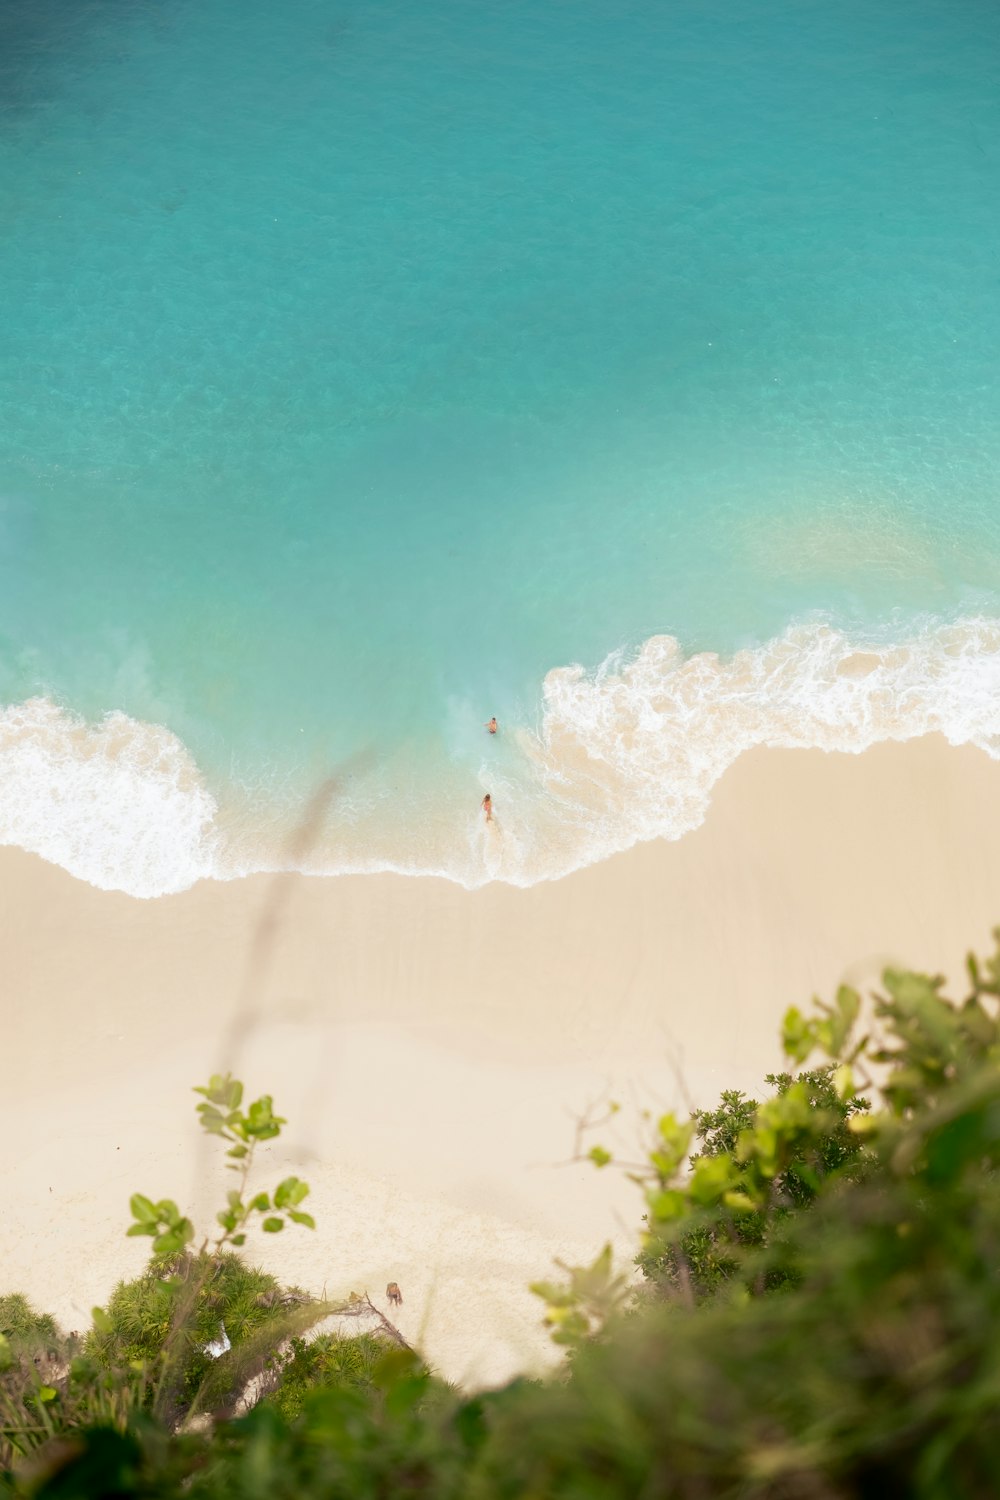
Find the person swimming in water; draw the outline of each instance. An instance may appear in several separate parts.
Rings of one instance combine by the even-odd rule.
[[[498,727],[496,716],[492,716],[490,720],[485,723],[484,728],[485,726],[491,735],[496,735]]]
[[[487,823],[493,820],[492,809],[492,801],[491,794],[487,793],[484,797],[481,805],[485,815],[485,820]]]

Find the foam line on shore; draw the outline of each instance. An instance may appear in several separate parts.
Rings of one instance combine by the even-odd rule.
[[[877,742],[940,733],[952,744],[972,744],[1000,759],[1000,621],[970,619],[930,627],[893,646],[860,641],[822,621],[790,627],[780,638],[724,659],[707,652],[686,657],[673,637],[653,636],[630,661],[615,655],[592,674],[577,665],[555,669],[543,681],[538,725],[510,728],[517,752],[499,785],[500,828],[484,841],[475,818],[467,831],[451,809],[420,809],[430,823],[405,842],[397,820],[354,830],[334,828],[299,866],[314,874],[393,872],[442,876],[472,889],[495,879],[523,887],[565,875],[645,840],[680,838],[705,821],[714,785],[738,757],[756,745],[859,753]],[[226,879],[290,866],[280,839],[242,835],[237,845],[222,830],[216,798],[186,747],[170,730],[114,712],[92,725],[43,698],[0,711],[0,841],[37,853],[97,887],[147,898],[178,891],[205,877]]]

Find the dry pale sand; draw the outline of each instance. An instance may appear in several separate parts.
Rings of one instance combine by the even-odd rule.
[[[1000,912],[1000,763],[934,738],[851,756],[760,749],[740,759],[718,787],[707,824],[677,844],[651,844],[549,886],[467,892],[434,879],[258,877],[146,902],[97,891],[20,851],[0,850],[4,1104],[0,1287],[21,1290],[76,1329],[119,1277],[139,1270],[146,1246],[123,1237],[131,1191],[173,1196],[206,1221],[226,1186],[213,1151],[200,1146],[190,1086],[226,1066],[274,1098],[291,1122],[288,1139],[262,1153],[261,1186],[294,1169],[310,1180],[319,1229],[261,1238],[252,1253],[282,1277],[331,1294],[399,1282],[406,1298],[399,1324],[452,1379],[494,1382],[548,1355],[528,1281],[549,1272],[553,1258],[588,1259],[611,1237],[628,1253],[640,1215],[635,1190],[612,1173],[571,1164],[575,1116],[600,1097],[622,1098],[626,1138],[644,1105],[711,1102],[723,1086],[753,1087],[780,1059],[775,1035],[783,1008],[900,960],[957,977],[966,947],[984,947]]]

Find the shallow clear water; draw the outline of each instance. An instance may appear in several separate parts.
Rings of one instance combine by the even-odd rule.
[[[37,848],[89,878],[149,894],[195,878],[280,863],[286,826],[324,774],[340,776],[305,864],[316,869],[393,867],[530,881],[696,821],[718,761],[757,741],[850,744],[931,727],[993,746],[996,640],[986,625],[942,637],[951,621],[1000,618],[1000,275],[1000,15],[993,4],[921,0],[471,3],[174,0],[173,4],[8,2],[0,18],[0,703],[49,700],[0,718],[0,837]],[[692,707],[675,656],[650,648],[618,685],[545,675],[575,662],[592,671],[613,651],[626,666],[647,639],[665,633],[691,654],[751,650],[746,669],[706,666]],[[903,667],[882,664],[873,702],[842,698],[842,659],[854,644],[912,644]],[[477,806],[492,787],[502,828],[484,830]],[[794,712],[776,682],[777,660],[798,682]],[[491,742],[480,726],[494,712],[504,732]]]

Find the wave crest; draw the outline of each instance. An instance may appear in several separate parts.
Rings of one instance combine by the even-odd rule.
[[[901,645],[858,644],[827,624],[797,625],[764,646],[737,652],[728,660],[707,652],[685,658],[677,640],[666,636],[651,637],[629,664],[610,657],[595,674],[574,666],[551,671],[544,681],[542,732],[524,745],[548,793],[567,808],[590,809],[596,846],[583,864],[644,839],[680,837],[704,821],[712,787],[741,753],[758,745],[859,753],[881,740],[906,740],[938,731],[954,744],[972,743],[1000,759],[1000,622],[975,619],[924,631]]]
[[[906,740],[937,731],[954,744],[972,743],[1000,760],[1000,621],[973,619],[925,630],[899,645],[860,643],[827,624],[795,625],[774,641],[723,659],[709,652],[685,657],[676,639],[659,635],[648,640],[634,658],[611,657],[593,674],[577,666],[554,669],[544,678],[539,728],[511,730],[506,742],[514,753],[489,762],[454,761],[447,775],[425,768],[438,793],[413,800],[409,822],[398,817],[391,797],[337,807],[308,855],[290,853],[289,833],[301,809],[229,787],[224,817],[186,747],[171,731],[113,712],[94,726],[40,698],[0,712],[0,842],[21,845],[98,887],[149,897],[181,890],[203,877],[226,878],[295,867],[311,874],[390,871],[443,876],[471,888],[495,879],[525,887],[572,872],[647,839],[678,839],[704,821],[716,781],[743,752],[759,745],[859,753],[880,740]],[[484,828],[476,780],[493,791],[496,822]]]
[[[41,697],[0,711],[0,843],[14,844],[37,854],[102,889],[117,890],[144,898],[184,890],[198,879],[214,873],[214,849],[211,828],[217,808],[184,744],[167,729],[112,712],[94,726]]]

